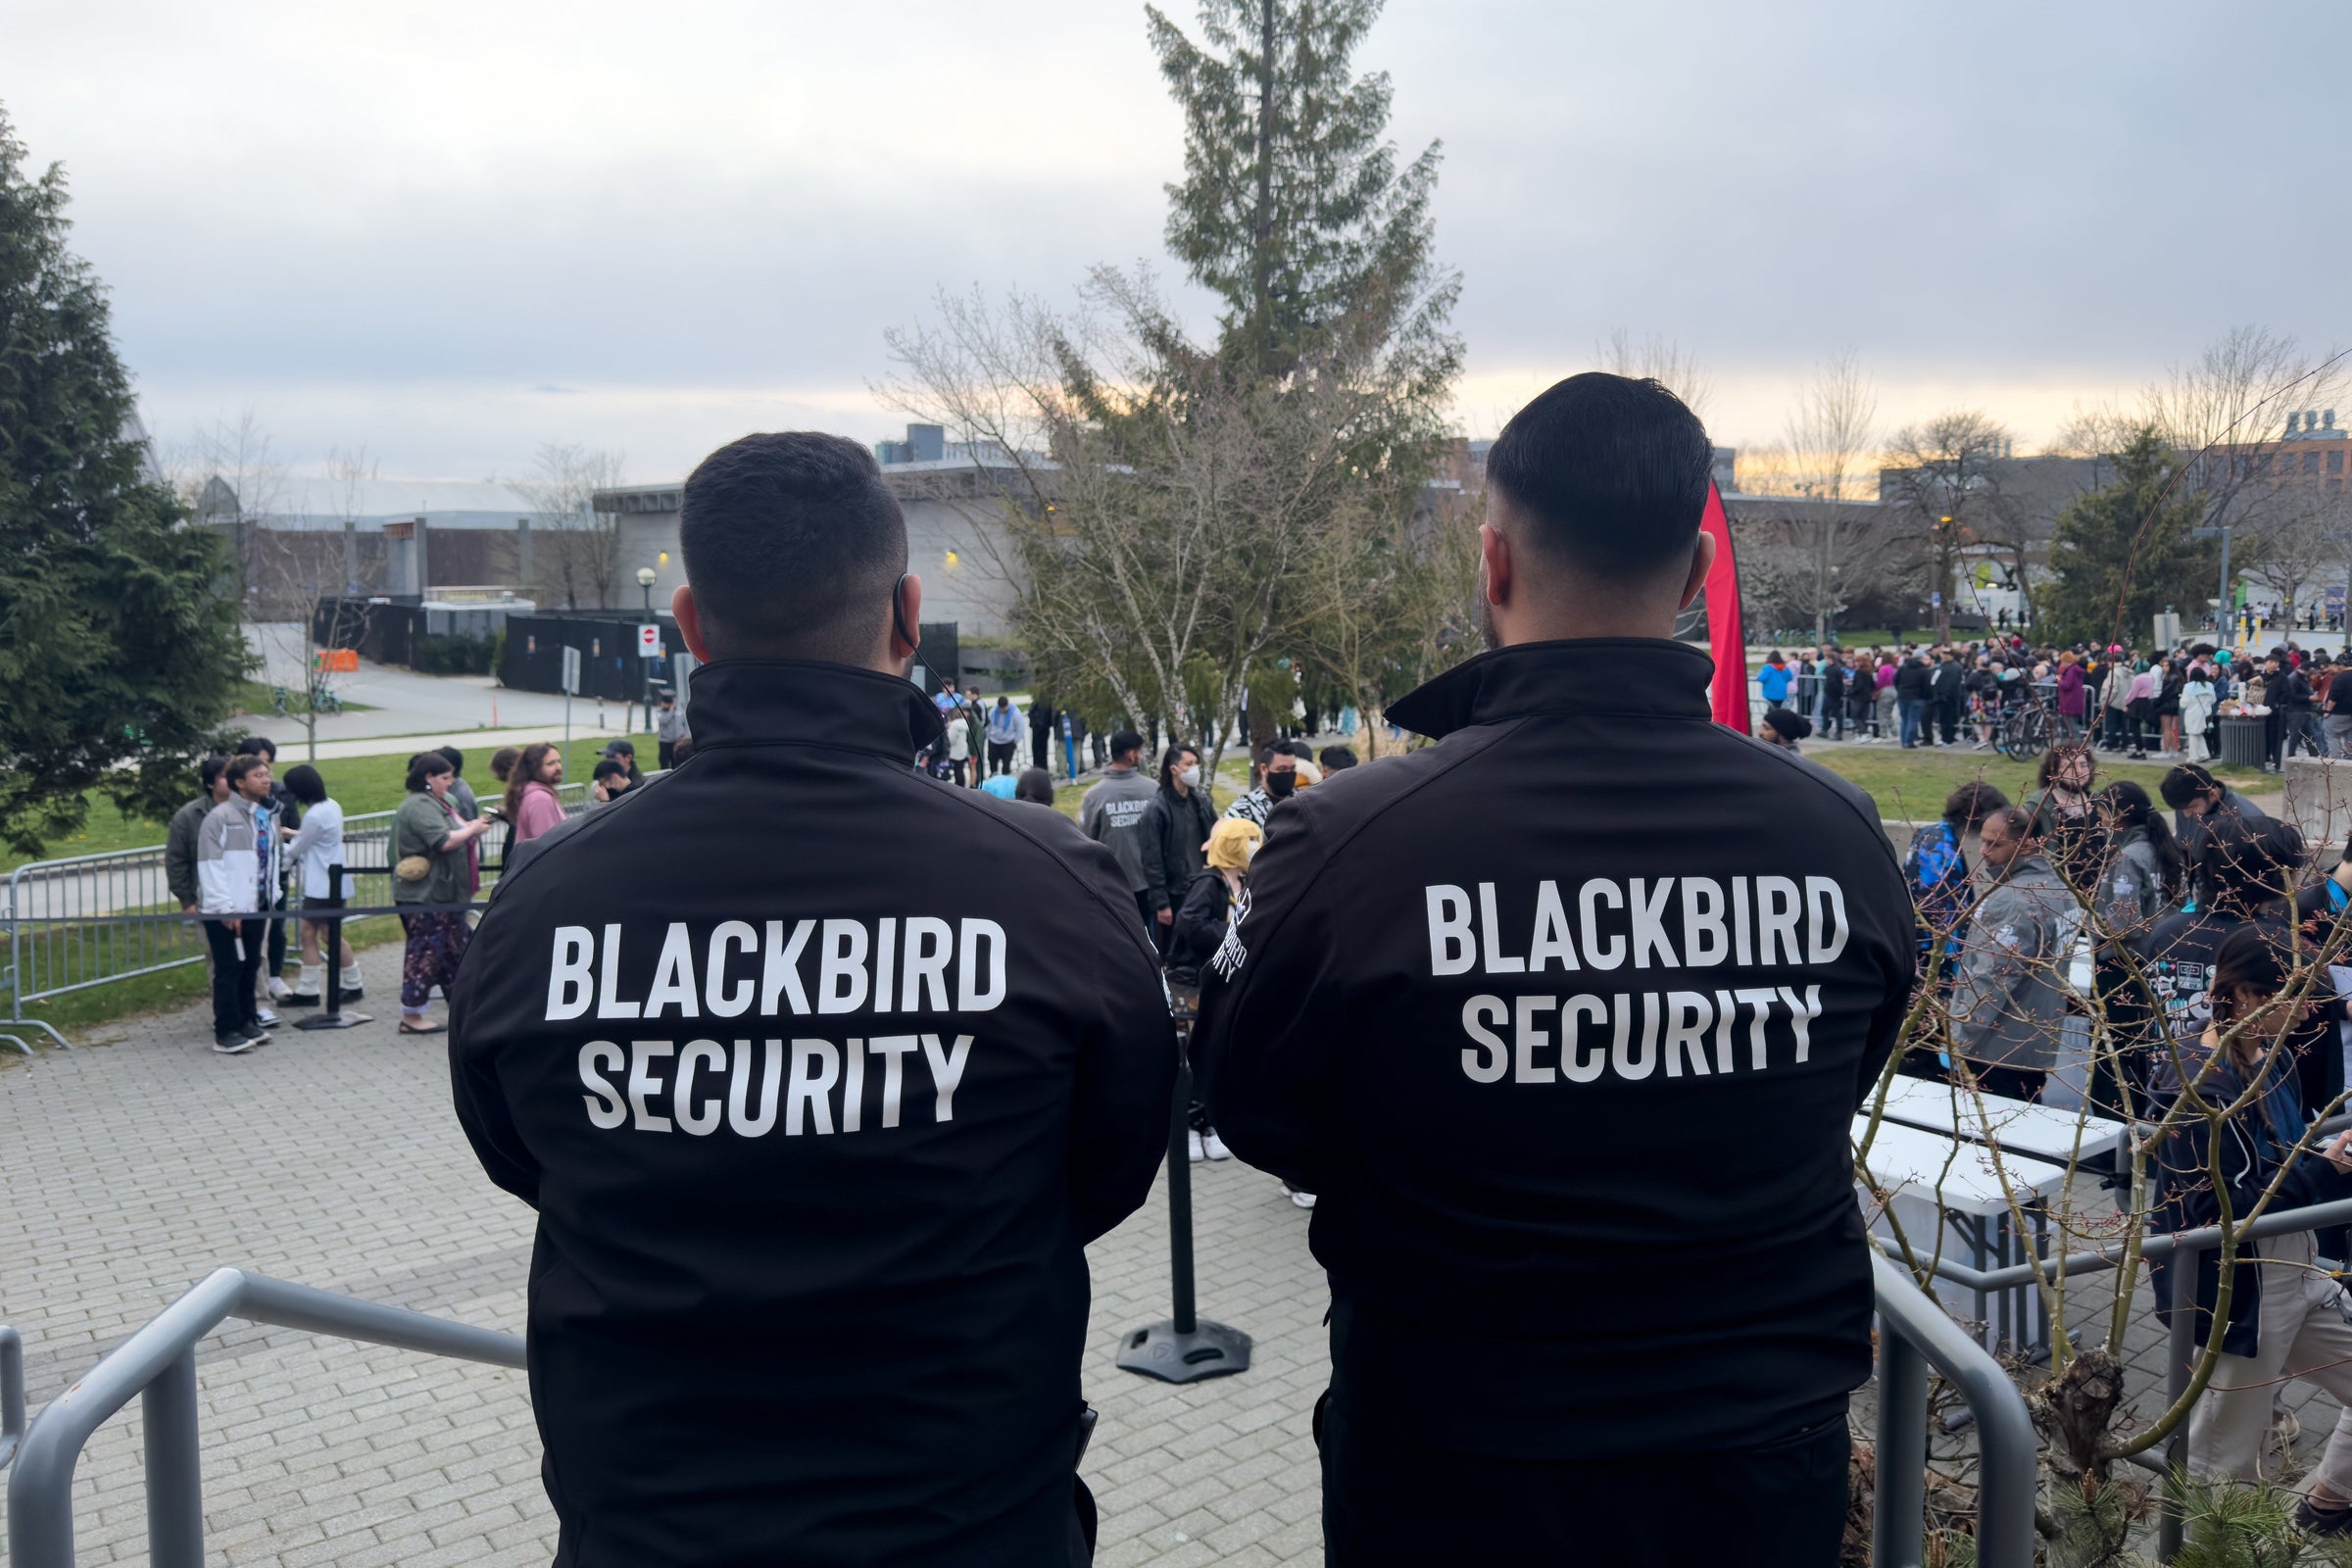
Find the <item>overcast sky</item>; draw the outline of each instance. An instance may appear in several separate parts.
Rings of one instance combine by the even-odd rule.
[[[35,162],[68,166],[79,247],[113,287],[118,334],[151,425],[168,441],[249,407],[298,467],[364,441],[389,475],[473,479],[522,472],[543,440],[624,449],[633,480],[674,479],[709,448],[751,429],[822,426],[871,440],[904,422],[867,390],[889,371],[883,331],[918,319],[939,287],[1067,296],[1090,263],[1162,258],[1163,183],[1180,172],[1180,126],[1146,42],[1142,7],[1119,0],[795,0],[351,5],[246,0],[0,0],[0,98]],[[1395,79],[1394,134],[1406,156],[1443,138],[1438,249],[1464,276],[1462,427],[1487,434],[1535,389],[1585,367],[1612,329],[1674,338],[1713,375],[1709,426],[1727,443],[1772,438],[1791,391],[1823,354],[1851,346],[1878,383],[1888,421],[1972,405],[2009,420],[2027,446],[2076,404],[2123,393],[2239,321],[2328,344],[2345,328],[2339,273],[2348,222],[2333,143],[2352,10],[2317,5],[1673,3],[1395,0],[1359,58]]]

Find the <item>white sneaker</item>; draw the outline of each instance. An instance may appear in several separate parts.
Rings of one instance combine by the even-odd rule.
[[[1196,1130],[1188,1130],[1188,1154],[1190,1162],[1196,1163],[1202,1162],[1207,1156],[1204,1149],[1202,1135]]]
[[[1291,1189],[1284,1183],[1282,1190],[1294,1206],[1303,1209],[1313,1209],[1317,1203],[1316,1194]]]
[[[280,1021],[276,1012],[270,1007],[256,1005],[255,1015],[258,1022],[265,1027],[275,1027]]]
[[[1209,1160],[1226,1160],[1232,1157],[1230,1150],[1212,1128],[1200,1137],[1200,1143]]]
[[[281,977],[273,975],[268,979],[268,989],[272,1000],[282,1000],[293,994],[292,989]]]

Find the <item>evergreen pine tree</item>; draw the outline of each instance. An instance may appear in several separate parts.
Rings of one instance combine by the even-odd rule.
[[[221,561],[213,535],[182,525],[180,507],[149,467],[126,373],[115,353],[104,288],[87,264],[67,249],[67,182],[56,165],[33,178],[5,113],[0,111],[0,840],[28,855],[81,825],[94,788],[127,810],[159,818],[193,794],[190,768],[229,707],[244,659],[235,604],[214,591]]]
[[[2049,559],[2054,580],[2044,597],[2043,612],[2050,630],[2061,640],[2146,645],[2156,613],[2169,608],[2192,614],[2210,591],[2214,568],[2212,551],[2190,535],[2203,510],[2202,499],[2181,485],[2167,491],[2176,471],[2171,453],[2154,427],[2141,427],[2115,458],[2110,482],[2071,503],[2057,518]]]
[[[1155,7],[1147,7],[1151,40],[1185,118],[1185,179],[1171,186],[1167,243],[1191,276],[1225,299],[1221,350],[1260,373],[1285,374],[1316,337],[1342,324],[1374,333],[1417,362],[1410,379],[1449,383],[1461,350],[1444,329],[1458,284],[1436,267],[1431,210],[1441,147],[1435,141],[1400,172],[1395,145],[1384,139],[1393,92],[1386,74],[1351,76],[1348,60],[1381,10],[1381,0],[1201,0],[1200,21],[1207,47],[1198,45]]]

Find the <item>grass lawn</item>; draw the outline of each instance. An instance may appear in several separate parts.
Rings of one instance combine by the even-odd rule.
[[[1940,814],[1944,798],[1961,783],[1981,779],[1996,786],[2015,804],[2034,789],[2034,761],[2013,761],[1993,752],[1956,751],[1904,752],[1890,747],[1818,748],[1807,752],[1809,759],[1854,782],[1873,797],[1886,819],[1929,820]],[[2098,760],[2097,783],[2129,778],[2144,786],[2161,810],[2157,786],[2171,763],[2111,761],[2102,754]],[[2248,794],[2273,792],[2280,787],[2277,777],[2251,768],[2230,768],[2209,763],[2216,777]]]

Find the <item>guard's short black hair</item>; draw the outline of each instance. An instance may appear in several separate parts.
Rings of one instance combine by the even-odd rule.
[[[1110,757],[1116,758],[1132,752],[1140,754],[1145,744],[1144,737],[1132,728],[1126,728],[1113,732],[1106,741]]]
[[[714,658],[780,657],[863,664],[883,628],[896,580],[907,569],[905,516],[870,451],[842,437],[816,432],[781,432],[749,435],[712,452],[689,474],[682,491],[679,539],[689,583]]]
[[[1697,416],[1660,382],[1592,371],[1559,381],[1513,415],[1488,454],[1487,482],[1524,526],[1535,552],[1553,564],[1615,582],[1640,582],[1689,561],[1703,514],[1712,466],[1712,443]]]

